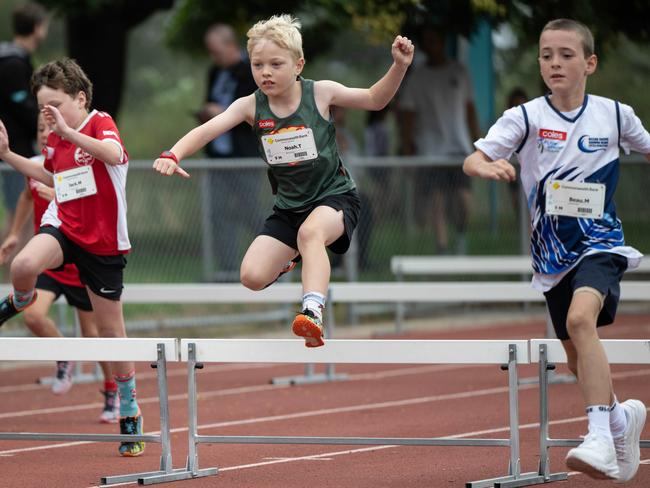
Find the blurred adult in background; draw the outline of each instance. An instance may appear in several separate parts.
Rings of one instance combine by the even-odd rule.
[[[33,70],[31,56],[45,39],[47,35],[49,23],[47,11],[38,3],[26,3],[18,6],[12,11],[11,24],[13,35],[12,41],[0,43],[0,118],[5,126],[12,144],[12,150],[19,155],[30,158],[36,154],[35,134],[37,133],[37,122],[39,111],[36,99],[31,93],[30,82]],[[3,200],[6,211],[5,231],[11,227],[18,199],[24,188],[24,176],[12,169],[1,171]],[[8,167],[3,161],[3,166]]]
[[[209,177],[211,211],[212,237],[219,269],[213,278],[217,281],[239,281],[239,266],[246,244],[252,237],[263,220],[257,201],[263,179],[258,169],[212,169]],[[252,94],[256,89],[249,62],[239,43],[236,33],[230,25],[219,23],[208,28],[204,36],[204,43],[214,65],[209,70],[205,103],[196,114],[199,122],[203,123],[224,111],[234,100]],[[206,147],[207,157],[224,159],[250,157],[258,157],[257,142],[249,125],[242,123],[209,143]]]
[[[420,224],[427,228],[430,208],[432,215],[437,253],[444,254],[449,252],[449,238],[446,220],[455,215],[456,236],[456,252],[463,255],[466,251],[466,239],[465,235],[471,204],[471,181],[462,171],[463,154],[472,149],[471,142],[479,138],[479,128],[470,80],[466,69],[458,62],[447,58],[445,41],[446,35],[443,31],[432,26],[422,26],[417,36],[419,46],[427,61],[413,66],[405,80],[398,99],[401,116],[400,130],[402,152],[407,155],[434,156],[445,156],[458,164],[450,168],[432,168],[418,169],[414,190],[416,215],[421,220]]]
[[[361,156],[361,150],[357,140],[347,126],[347,109],[342,107],[330,106],[330,115],[336,129],[336,143],[340,156],[357,184],[360,199],[362,203],[357,231],[356,240],[358,244],[358,250],[356,254],[357,264],[362,271],[369,268],[370,261],[369,256],[369,245],[372,228],[373,213],[366,187],[368,183],[368,168],[356,167],[350,163],[350,157],[356,157]],[[339,267],[344,256],[337,254],[333,254],[331,261],[333,267]],[[349,259],[354,254],[348,254]]]
[[[367,112],[366,126],[364,130],[364,155],[374,157],[384,157],[390,155],[390,137],[388,125],[386,120],[390,107],[390,105],[379,111],[371,111]],[[384,185],[388,183],[388,178],[390,169],[384,168],[370,167],[368,173],[372,180],[377,184]]]

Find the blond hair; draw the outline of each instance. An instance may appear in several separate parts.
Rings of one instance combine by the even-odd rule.
[[[300,31],[301,25],[298,19],[287,14],[282,14],[273,16],[267,20],[257,22],[247,33],[247,49],[250,58],[253,49],[258,42],[264,40],[270,40],[280,47],[289,51],[295,60],[303,58],[302,39]]]
[[[593,36],[589,28],[584,24],[576,20],[559,18],[548,22],[543,28],[541,33],[548,30],[559,30],[576,32],[581,37],[583,50],[585,59],[589,57],[595,53],[594,40]]]

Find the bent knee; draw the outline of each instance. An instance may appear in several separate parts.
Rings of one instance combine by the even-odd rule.
[[[10,270],[11,270],[11,276],[20,278],[28,276],[37,275],[41,272],[38,262],[29,255],[24,253],[20,253],[20,254],[16,256],[12,262]]]
[[[318,242],[324,242],[325,238],[322,229],[315,225],[303,224],[299,229],[297,235],[297,240],[299,243]]]
[[[571,338],[574,339],[578,338],[587,334],[591,334],[595,333],[596,325],[596,318],[588,313],[577,311],[573,311],[568,314],[566,322],[567,330]]]
[[[249,267],[242,267],[240,271],[240,281],[242,285],[251,290],[256,291],[261,290],[267,286],[273,279],[260,272]]]

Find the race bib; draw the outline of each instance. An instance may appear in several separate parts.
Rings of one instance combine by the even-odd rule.
[[[605,192],[606,188],[604,184],[566,181],[558,180],[551,180],[547,183],[546,192],[546,213],[552,215],[557,215],[582,218],[599,219],[603,216],[604,208]]]
[[[313,131],[309,128],[305,128],[294,131],[265,135],[261,138],[266,157],[267,163],[271,165],[297,163],[301,161],[316,159],[318,155],[315,142],[313,135]]]
[[[54,184],[57,202],[59,203],[74,200],[96,194],[97,190],[96,184],[91,166],[82,166],[54,174]]]

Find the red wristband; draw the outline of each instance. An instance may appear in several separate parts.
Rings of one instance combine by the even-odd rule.
[[[172,159],[178,166],[179,164],[179,162],[177,156],[172,152],[168,150],[166,150],[161,153],[159,157],[162,158]]]

